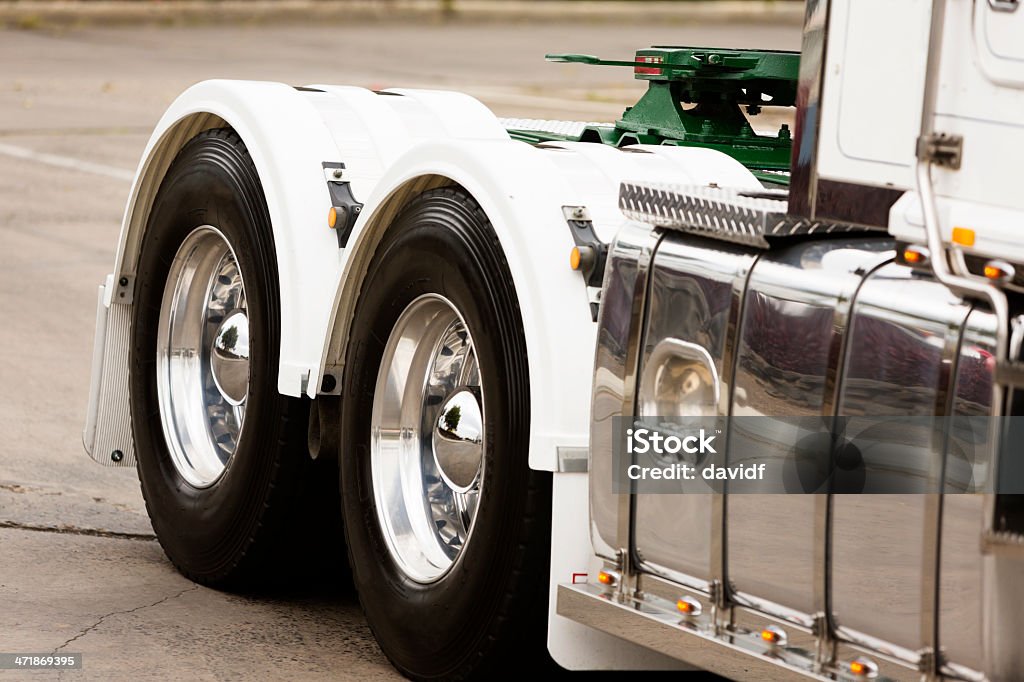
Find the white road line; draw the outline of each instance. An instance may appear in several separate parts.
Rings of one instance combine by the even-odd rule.
[[[0,143],[0,154],[16,158],[34,161],[52,166],[94,174],[130,182],[134,177],[134,172],[124,169],[69,157],[41,152],[17,146]]]

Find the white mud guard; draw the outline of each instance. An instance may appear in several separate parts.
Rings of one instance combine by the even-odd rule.
[[[202,130],[227,126],[234,128],[249,149],[263,186],[274,231],[282,302],[280,366],[277,388],[284,395],[301,396],[311,368],[318,366],[330,310],[305,292],[333,291],[341,263],[335,235],[323,226],[330,201],[321,163],[338,159],[338,150],[319,113],[298,90],[279,83],[219,80],[202,82],[188,89],[173,103],[157,125],[139,165],[127,205],[117,251],[113,282],[128,281],[129,285],[114,292],[108,288],[104,308],[98,312],[98,324],[103,330],[104,353],[94,364],[94,377],[85,437],[88,452],[98,461],[110,465],[110,447],[122,450],[124,456],[117,464],[128,465],[134,461],[128,405],[128,352],[134,270],[150,207],[169,165],[183,145]],[[112,440],[105,435],[123,432],[128,436]]]
[[[99,463],[112,466],[134,466],[135,458],[129,406],[127,357],[130,338],[130,307],[126,305],[111,306],[111,297],[115,289],[112,275],[108,275],[104,284],[99,287],[89,399],[83,443],[88,454]]]

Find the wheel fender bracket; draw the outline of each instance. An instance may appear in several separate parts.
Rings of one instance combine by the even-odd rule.
[[[341,162],[322,162],[335,218],[332,226],[337,236],[339,248],[345,248],[356,221],[363,208],[364,204],[357,201],[352,193],[350,183],[347,177],[345,164]]]
[[[563,206],[562,210],[574,241],[578,249],[587,251],[590,255],[588,263],[580,268],[588,289],[588,299],[590,307],[592,320],[596,323],[599,310],[599,301],[598,297],[602,286],[608,249],[608,245],[602,242],[595,233],[592,220],[585,206]]]

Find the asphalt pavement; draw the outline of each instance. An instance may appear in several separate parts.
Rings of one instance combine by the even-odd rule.
[[[80,440],[87,399],[97,286],[109,271],[132,174],[153,125],[174,97],[193,82],[213,77],[277,80],[296,85],[317,83],[446,88],[470,92],[503,116],[613,120],[643,89],[626,70],[542,62],[544,52],[581,52],[621,58],[651,43],[799,49],[799,27],[773,24],[627,25],[564,23],[522,24],[377,23],[358,25],[307,26],[66,28],[0,31],[0,314],[0,653],[83,653],[83,669],[63,673],[62,679],[136,680],[147,679],[380,679],[397,677],[374,643],[349,586],[327,578],[283,593],[252,595],[218,593],[193,584],[176,573],[153,538],[134,470],[100,467],[85,456]],[[0,672],[0,679],[55,679],[56,672]]]

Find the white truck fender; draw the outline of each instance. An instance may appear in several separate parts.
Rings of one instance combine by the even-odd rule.
[[[133,274],[149,209],[169,164],[183,145],[202,130],[228,125],[234,129],[246,144],[263,186],[274,233],[281,299],[281,339],[278,390],[284,395],[301,396],[309,369],[318,365],[330,309],[309,293],[333,289],[340,266],[340,255],[335,235],[325,226],[330,200],[321,163],[338,159],[338,150],[318,111],[295,89],[280,83],[230,80],[212,80],[196,84],[179,96],[162,117],[145,149],[128,202],[118,248],[115,273],[119,276]]]
[[[576,202],[576,197],[546,153],[507,138],[467,140],[440,139],[419,143],[394,162],[381,178],[355,226],[345,267],[339,278],[331,340],[325,349],[324,366],[339,366],[360,281],[380,236],[415,185],[414,194],[431,186],[458,184],[473,196],[490,219],[507,259],[522,312],[531,383],[530,467],[551,471],[557,467],[557,446],[586,446],[589,420],[589,405],[596,327],[592,321],[582,276],[569,268],[568,257],[574,244],[561,207]]]

